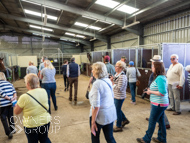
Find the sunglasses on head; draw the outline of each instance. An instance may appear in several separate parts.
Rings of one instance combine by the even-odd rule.
[[[177,58],[170,58],[170,60],[175,60]]]

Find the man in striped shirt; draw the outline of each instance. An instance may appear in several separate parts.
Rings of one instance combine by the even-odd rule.
[[[12,101],[16,100],[17,96],[16,92],[12,84],[7,81],[6,80],[4,73],[0,72],[0,109],[1,121],[3,125],[5,132],[9,139],[13,138],[12,137],[12,133],[15,133],[14,129],[12,127],[14,126],[13,113]],[[9,121],[9,125],[8,123]]]

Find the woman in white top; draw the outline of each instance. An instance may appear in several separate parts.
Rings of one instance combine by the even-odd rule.
[[[104,134],[105,138],[108,143],[116,143],[114,138],[113,135],[113,124],[117,117],[116,116],[116,110],[115,108],[113,95],[112,84],[110,80],[108,79],[108,75],[107,70],[105,64],[101,62],[97,62],[92,65],[92,71],[93,75],[96,79],[96,80],[93,84],[92,88],[89,94],[89,98],[91,106],[90,113],[90,121],[91,133],[91,137],[92,143],[99,143],[100,141],[100,139],[99,138],[101,129],[103,129]]]
[[[136,85],[137,77],[140,77],[141,75],[138,69],[134,67],[134,63],[135,62],[131,61],[129,62],[129,66],[127,70],[127,76],[129,83],[129,85],[132,97],[132,102],[131,103],[135,105],[136,103],[136,98],[135,100],[136,92],[135,94],[136,89]]]

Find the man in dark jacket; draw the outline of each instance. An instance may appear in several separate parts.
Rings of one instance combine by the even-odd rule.
[[[65,60],[63,65],[62,66],[62,70],[64,82],[65,87],[64,91],[68,90],[66,91],[68,91],[69,83],[66,73],[67,73],[67,68],[68,62],[69,61]]]
[[[75,57],[71,58],[71,63],[67,65],[67,76],[69,80],[70,90],[69,96],[69,100],[72,101],[72,86],[74,83],[74,96],[75,106],[77,103],[77,97],[78,81],[78,77],[80,74],[80,70],[79,65],[75,63],[75,58],[73,58]]]

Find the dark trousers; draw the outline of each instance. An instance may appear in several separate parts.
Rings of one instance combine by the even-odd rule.
[[[38,141],[41,143],[51,143],[50,139],[48,138],[48,134],[50,123],[46,124],[45,125],[33,128],[30,128],[24,127],[24,130],[28,140],[28,143],[38,143]]]
[[[57,108],[56,99],[55,93],[56,91],[56,83],[43,83],[42,85],[42,89],[43,87],[46,91],[48,95],[48,99],[49,109],[49,113],[51,113],[51,107],[50,100],[50,96],[51,96],[55,110]]]
[[[67,76],[65,75],[63,75],[65,88],[67,88],[68,90],[69,85],[69,81]]]
[[[77,101],[77,97],[78,83],[78,77],[74,77],[74,78],[69,77],[69,82],[70,88],[69,99],[72,100],[72,87],[74,83],[74,100]]]
[[[129,82],[130,89],[132,97],[132,101],[135,102],[136,102],[135,95],[136,97],[135,91],[136,93],[136,82]]]
[[[114,99],[114,103],[116,108],[117,116],[117,122],[116,126],[118,127],[122,127],[122,121],[128,120],[127,119],[121,109],[122,107],[122,105],[125,99]]]
[[[150,105],[152,106],[149,119],[148,131],[147,129],[146,134],[143,138],[143,139],[146,143],[150,143],[151,139],[155,129],[156,123],[157,121],[159,124],[158,136],[157,138],[160,142],[164,142],[165,143],[166,141],[166,129],[164,119],[164,111],[165,111],[167,107],[160,107],[160,105],[158,106]]]
[[[107,142],[108,143],[116,143],[116,142],[113,136],[113,121],[112,123],[105,125],[101,125],[97,123],[96,123],[98,130],[97,132],[96,130],[96,136],[94,136],[91,132],[91,139],[92,143],[100,143],[100,132],[102,128],[103,130],[103,131],[105,138]],[[90,118],[90,129],[91,127],[91,116]]]
[[[11,126],[15,126],[14,123],[13,112],[13,108],[10,104],[10,106],[2,107],[0,109],[1,122],[2,122],[5,132],[7,136],[14,130]]]

